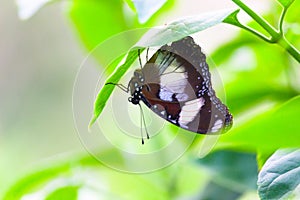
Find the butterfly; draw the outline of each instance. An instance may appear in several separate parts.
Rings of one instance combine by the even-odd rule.
[[[204,134],[218,134],[223,133],[230,129],[233,122],[233,118],[228,109],[216,96],[215,92],[212,87],[211,78],[208,65],[206,61],[206,57],[202,52],[200,46],[195,43],[192,37],[189,36],[173,42],[169,45],[162,45],[148,60],[148,48],[147,50],[146,63],[143,67],[139,53],[139,60],[141,68],[134,71],[134,75],[129,82],[128,87],[118,84],[114,84],[132,95],[128,99],[132,104],[140,106],[141,101],[155,113],[164,119],[173,124],[184,129],[197,133]],[[142,137],[142,143],[144,143],[143,136]],[[147,137],[149,138],[148,132]]]

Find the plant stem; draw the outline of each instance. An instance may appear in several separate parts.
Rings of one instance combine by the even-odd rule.
[[[284,35],[283,28],[283,20],[287,10],[286,8],[283,8],[283,10],[280,16],[279,23],[279,30],[281,35]]]
[[[242,25],[243,24],[234,24],[245,29],[254,34],[258,36],[262,39],[270,43],[276,43],[283,48],[295,59],[300,63],[300,52],[284,37],[283,28],[283,20],[287,10],[287,8],[284,8],[281,14],[279,24],[279,30],[277,30],[272,26],[264,19],[253,11],[249,7],[239,0],[231,0],[236,4],[250,16],[254,20],[271,35],[271,38],[269,39],[265,37],[260,33],[247,27]]]
[[[270,42],[273,43],[277,42],[281,37],[280,33],[273,27],[264,19],[260,16],[257,14],[252,10],[245,4],[239,0],[231,0],[236,4],[250,16],[263,28],[271,35],[271,39]]]
[[[257,31],[247,26],[241,25],[240,27],[244,29],[257,36],[265,41],[270,43],[272,41],[264,35]]]
[[[277,43],[278,43],[278,45],[285,49],[290,55],[300,63],[300,52],[283,36]]]

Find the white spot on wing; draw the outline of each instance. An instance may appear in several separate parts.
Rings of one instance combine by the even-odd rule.
[[[178,121],[180,126],[188,128],[187,127],[186,125],[195,119],[195,118],[199,113],[201,109],[205,102],[204,98],[200,98],[190,101],[186,102],[181,109],[180,116]]]
[[[159,94],[160,99],[161,99],[165,101],[172,101],[172,96],[174,93],[170,91],[165,88],[161,88]]]
[[[171,122],[175,124],[176,124],[176,120],[172,120],[170,119]]]
[[[212,133],[218,132],[222,127],[223,125],[223,123],[221,119],[219,119],[216,121],[215,122],[211,130]]]
[[[160,98],[163,100],[168,101],[172,101],[172,95],[175,94],[178,101],[185,101],[188,99],[188,95],[184,93],[184,91],[188,84],[187,76],[187,72],[185,72],[183,67],[176,68],[176,66],[171,66],[167,68],[167,69],[160,77],[160,82],[161,88],[159,94]]]
[[[180,101],[186,101],[188,99],[188,95],[184,93],[178,93],[180,94],[176,94],[176,98]]]

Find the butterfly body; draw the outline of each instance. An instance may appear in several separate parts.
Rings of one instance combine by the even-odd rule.
[[[132,95],[129,100],[134,104],[138,104],[142,100],[151,110],[164,119],[180,127],[190,131],[203,134],[210,133],[219,133],[227,131],[232,126],[232,117],[227,108],[216,96],[211,84],[211,79],[210,74],[206,60],[206,56],[201,52],[201,48],[196,44],[191,37],[186,37],[178,41],[174,42],[170,45],[165,45],[155,52],[154,54],[141,69],[136,70],[129,84],[129,88]]]

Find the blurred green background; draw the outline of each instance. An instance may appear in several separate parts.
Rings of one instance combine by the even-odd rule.
[[[18,11],[15,1],[1,1],[0,24],[0,88],[1,92],[0,121],[0,178],[0,189],[1,193],[21,175],[33,168],[39,163],[49,159],[54,159],[61,154],[72,151],[84,151],[75,133],[72,113],[72,89],[74,80],[78,67],[86,52],[72,29],[72,25],[62,8],[61,2],[48,5],[29,20],[23,21],[18,18]]]
[[[120,173],[98,165],[93,159],[89,158],[76,133],[72,110],[72,93],[75,77],[81,63],[91,49],[100,42],[121,31],[164,24],[187,15],[194,15],[210,11],[237,7],[230,1],[203,1],[196,0],[170,1],[145,24],[140,24],[135,14],[124,1],[54,1],[47,4],[29,19],[21,20],[18,16],[17,2],[4,0],[0,9],[0,150],[0,195],[6,191],[21,177],[46,169],[55,169],[51,178],[51,170],[46,172],[50,175],[38,184],[39,180],[47,176],[42,173],[31,180],[24,182],[24,192],[17,189],[22,185],[16,186],[19,196],[36,191],[41,188],[46,191],[45,187],[62,172],[69,181],[64,182],[63,191],[55,190],[47,199],[122,199],[154,199],[218,199],[222,193],[224,199],[257,199],[255,182],[257,173],[256,158],[254,153],[261,152],[262,162],[279,147],[297,146],[299,137],[293,140],[292,135],[286,134],[287,139],[280,142],[277,146],[272,143],[281,140],[279,131],[299,133],[300,128],[295,124],[280,127],[273,132],[274,125],[267,116],[256,119],[256,115],[260,114],[284,103],[299,94],[299,64],[277,46],[268,44],[247,33],[227,24],[219,25],[194,35],[196,39],[215,63],[224,83],[227,103],[237,120],[236,124],[240,125],[222,138],[218,149],[225,150],[199,160],[189,154],[172,166],[159,172],[139,176]],[[298,9],[300,4],[297,0],[286,17],[287,37],[300,50]],[[281,8],[272,1],[252,1],[246,3],[276,25]],[[95,56],[92,64],[100,73],[104,70],[98,67],[105,57],[101,54]],[[275,136],[271,138],[263,135],[256,141],[254,137],[267,130]],[[90,189],[81,191],[81,198],[76,193],[81,186]],[[241,13],[242,20],[248,22],[249,18]],[[251,123],[245,125],[242,123],[250,119]],[[229,169],[233,162],[237,168]],[[115,51],[107,51],[110,56]],[[36,184],[32,189],[30,184]],[[86,179],[93,180],[87,183]],[[241,137],[242,132],[246,137]],[[249,168],[245,168],[245,162]]]

